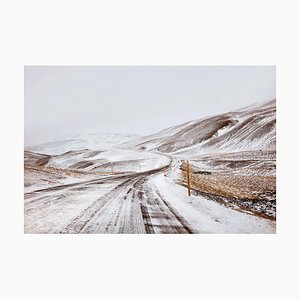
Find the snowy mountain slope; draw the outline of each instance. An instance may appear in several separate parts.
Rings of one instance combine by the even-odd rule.
[[[265,102],[237,111],[204,118],[173,127],[150,136],[144,137],[129,144],[124,144],[127,146],[133,146],[148,150],[156,150],[161,152],[177,154],[196,154],[208,152],[223,152],[253,150],[258,150],[275,149],[276,141],[276,100]]]
[[[123,149],[119,149],[110,149],[105,151],[82,149],[84,150],[73,150],[57,155],[42,154],[29,151],[24,151],[24,161],[26,166],[45,167],[51,167],[57,169],[85,172],[110,172],[114,169],[114,172],[131,172],[144,171],[153,168],[162,166],[168,163],[168,157],[153,153],[143,151]]]
[[[137,138],[137,135],[129,134],[91,134],[87,135],[78,135],[70,136],[54,141],[42,144],[26,147],[25,150],[36,152],[44,154],[54,155],[58,155],[67,152],[87,149],[92,150],[105,150],[110,149],[117,145]]]
[[[276,101],[272,100],[243,108],[239,110],[188,122],[175,126],[166,129],[154,134],[142,137],[128,134],[97,134],[81,136],[73,136],[63,140],[29,147],[26,147],[27,150],[44,154],[57,155],[70,151],[75,151],[87,149],[92,150],[106,150],[114,148],[124,149],[155,150],[166,153],[182,154],[184,153],[193,155],[196,154],[210,152],[221,152],[275,149],[276,143]]]
[[[124,149],[133,148],[137,148],[137,147],[141,150],[147,150],[152,149],[159,146],[161,144],[162,140],[166,139],[175,134],[183,129],[187,126],[194,123],[194,121],[190,121],[183,124],[178,125],[167,128],[157,133],[141,137],[128,142],[123,143],[117,146],[120,148],[126,148]]]

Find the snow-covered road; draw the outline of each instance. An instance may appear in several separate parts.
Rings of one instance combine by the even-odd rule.
[[[178,171],[178,160],[169,155],[170,161],[162,167],[137,173],[107,176],[102,178],[54,186],[25,193],[25,233],[32,233],[268,233],[275,232],[275,223],[271,221],[237,211],[202,197],[196,196],[187,197],[185,188],[177,184],[175,178]],[[168,176],[164,176],[164,169],[168,169]],[[166,160],[165,154],[162,159]]]

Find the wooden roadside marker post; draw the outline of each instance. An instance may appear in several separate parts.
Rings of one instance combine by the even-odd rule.
[[[164,176],[167,176],[166,169],[166,167],[164,167]]]
[[[114,172],[113,163],[111,163],[111,172],[113,176],[114,174]]]
[[[188,191],[188,195],[189,197],[191,193],[190,192],[190,167],[188,159],[187,161],[187,165],[186,169],[187,175]]]

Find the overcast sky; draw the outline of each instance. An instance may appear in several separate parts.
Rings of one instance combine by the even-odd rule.
[[[238,67],[226,66],[221,67],[211,66],[203,66],[183,67],[179,66],[169,67],[142,66],[138,67],[109,67],[63,66],[59,67],[49,66],[25,66],[25,146],[37,144],[58,139],[63,136],[92,133],[131,133],[141,135],[153,133],[168,127],[205,116],[226,112],[257,102],[274,99],[276,95],[276,73],[275,66],[242,66]]]

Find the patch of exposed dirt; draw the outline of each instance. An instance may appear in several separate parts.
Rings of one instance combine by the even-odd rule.
[[[70,166],[69,169],[84,169],[88,167],[93,165],[94,164],[93,161],[81,161],[79,162],[78,162]]]

